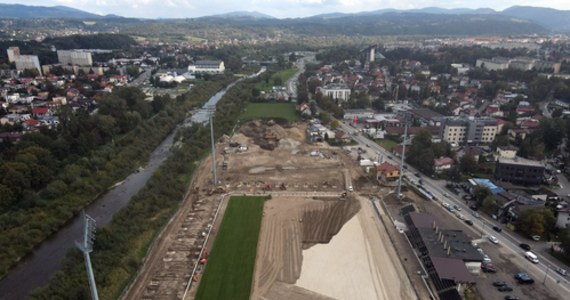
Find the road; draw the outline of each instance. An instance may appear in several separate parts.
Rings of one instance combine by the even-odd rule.
[[[152,69],[153,68],[149,68],[144,72],[139,75],[139,76],[129,83],[129,86],[136,87],[140,86],[144,81],[149,79],[151,75]]]
[[[286,83],[287,93],[292,97],[294,103],[297,99],[297,84],[299,75],[303,73],[305,70],[305,65],[308,60],[310,62],[315,60],[315,56],[305,56],[305,57],[298,59],[295,63],[298,69],[298,71],[290,78],[286,81]]]
[[[530,268],[534,269],[532,273],[537,274],[543,274],[551,281],[555,283],[559,282],[559,286],[562,294],[570,295],[570,283],[567,278],[561,276],[553,270],[557,267],[565,268],[562,264],[553,261],[537,253],[540,263],[538,264],[532,264]],[[474,227],[478,228],[483,235],[493,235],[498,238],[500,243],[515,253],[519,253],[523,250],[519,249],[519,244],[528,241],[522,241],[510,233],[505,231],[499,234],[492,230],[492,226],[497,225],[495,222],[482,216],[480,219],[473,219]],[[432,179],[423,175],[422,179],[424,187],[439,199],[443,199],[450,204],[460,206],[465,212],[470,210],[462,199],[460,199],[454,195],[443,196],[448,193],[445,187],[445,182]],[[369,148],[375,152],[385,157],[390,163],[398,164],[401,162],[394,159],[387,158],[392,154],[374,142],[366,137],[361,135],[358,130],[342,122],[339,122],[343,130],[350,134],[353,139],[363,147]],[[408,164],[408,172],[415,173],[419,172]],[[535,278],[537,282],[543,278]]]

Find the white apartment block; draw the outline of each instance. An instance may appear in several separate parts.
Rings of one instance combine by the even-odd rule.
[[[16,68],[18,71],[22,71],[28,69],[35,69],[37,70],[39,75],[42,75],[42,72],[38,56],[32,55],[21,55],[15,58]]]
[[[224,62],[222,61],[198,61],[194,64],[188,66],[188,72],[193,73],[212,73],[216,74],[219,73],[223,73],[225,70]]]
[[[351,89],[347,86],[343,84],[329,84],[322,87],[317,87],[317,92],[321,92],[324,96],[327,96],[334,100],[339,100],[345,102],[349,100],[350,98],[351,93]]]
[[[7,50],[8,59],[10,63],[15,62],[15,59],[20,56],[20,52],[19,47],[9,47]]]
[[[447,118],[443,121],[440,129],[442,140],[443,140],[449,143],[464,144],[485,144],[493,142],[498,131],[498,124],[496,120],[492,118],[471,118],[461,117],[459,118]]]
[[[74,65],[83,66],[90,66],[93,64],[92,57],[91,53],[86,51],[70,50],[58,50],[57,52],[58,60],[60,64],[65,66],[69,65],[76,66]]]

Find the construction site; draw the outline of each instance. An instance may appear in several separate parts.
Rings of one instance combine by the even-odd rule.
[[[370,200],[383,192],[375,182],[368,180],[353,158],[339,148],[320,144],[307,144],[306,123],[278,123],[271,121],[253,121],[242,125],[232,137],[224,136],[217,142],[216,161],[217,185],[213,185],[212,157],[203,160],[178,211],[154,243],[149,251],[143,267],[122,298],[127,299],[193,299],[212,247],[230,195],[272,195],[264,204],[250,299],[424,299],[412,283],[380,217],[385,213]]]

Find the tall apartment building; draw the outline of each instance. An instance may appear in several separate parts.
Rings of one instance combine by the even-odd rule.
[[[333,83],[334,84],[329,84],[322,87],[318,87],[316,91],[320,91],[324,96],[327,96],[334,100],[340,100],[344,102],[348,101],[350,99],[351,91],[351,90],[347,85],[343,84]]]
[[[13,62],[15,62],[16,57],[18,57],[20,56],[20,52],[19,47],[9,47],[7,50],[8,59],[10,63]]]
[[[36,69],[39,75],[42,75],[42,72],[38,56],[30,55],[21,55],[18,47],[9,47],[7,51],[9,62],[15,62],[17,71],[22,71],[28,69]]]
[[[440,129],[442,140],[449,143],[466,144],[473,144],[490,143],[494,140],[498,130],[498,123],[495,119],[491,118],[456,117],[448,117],[443,120]]]
[[[74,50],[58,50],[57,52],[58,60],[61,65],[67,65],[90,66],[93,64],[92,60],[92,56],[90,52]]]

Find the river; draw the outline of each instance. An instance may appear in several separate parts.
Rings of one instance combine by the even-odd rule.
[[[68,249],[75,246],[75,240],[79,240],[83,233],[83,221],[82,214],[78,214],[66,225],[44,242],[36,249],[13,268],[0,283],[0,300],[14,300],[25,299],[35,289],[46,285],[51,277],[57,272]],[[173,140],[179,127],[176,128],[152,153],[147,164],[143,170],[131,174],[122,182],[85,208],[85,212],[90,216],[95,219],[98,227],[104,226],[111,221],[113,215],[125,206],[130,200],[146,183],[152,175],[164,162],[168,158]],[[214,106],[235,83],[235,82],[211,97],[201,110],[187,119],[183,122],[205,122],[208,118],[205,108]]]

